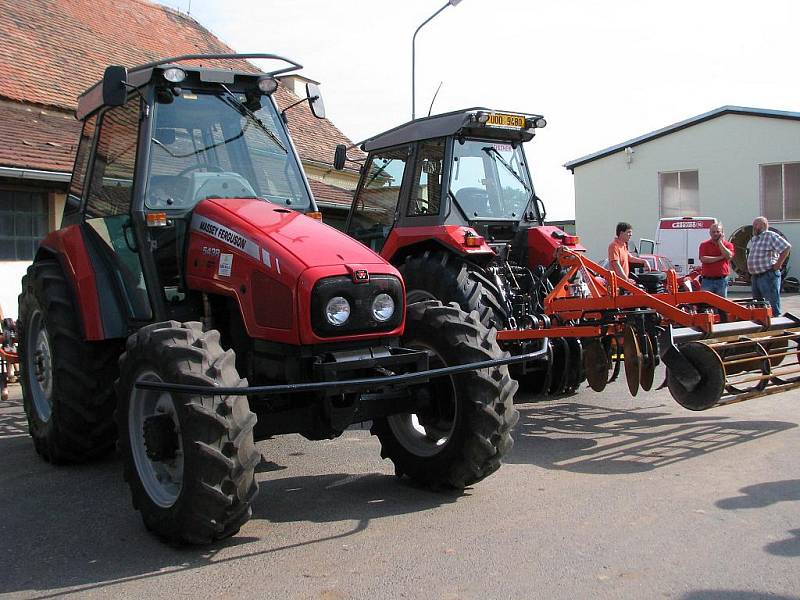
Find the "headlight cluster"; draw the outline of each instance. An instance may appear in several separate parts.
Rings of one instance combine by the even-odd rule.
[[[318,334],[326,337],[354,333],[362,333],[392,329],[398,325],[402,319],[402,286],[397,278],[386,275],[376,275],[371,277],[369,283],[354,283],[349,277],[331,277],[320,280],[315,286],[312,296],[312,325]]]

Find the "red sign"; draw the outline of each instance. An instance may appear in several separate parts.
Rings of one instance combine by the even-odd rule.
[[[665,220],[661,220],[659,228],[662,229],[708,229],[715,223],[715,219],[696,219],[686,218],[688,219]]]

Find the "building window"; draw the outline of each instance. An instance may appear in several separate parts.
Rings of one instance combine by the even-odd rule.
[[[660,217],[687,217],[699,216],[700,212],[699,193],[699,181],[698,170],[688,171],[664,172],[659,174]]]
[[[760,202],[762,214],[770,220],[780,221],[785,220],[800,220],[800,162],[760,166]]]
[[[33,259],[39,242],[48,233],[48,210],[49,204],[47,192],[0,190],[0,260],[17,261],[28,261]]]

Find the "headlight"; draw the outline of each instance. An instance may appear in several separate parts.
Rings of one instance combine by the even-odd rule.
[[[348,319],[350,317],[351,309],[350,303],[343,297],[339,296],[335,296],[328,301],[326,305],[325,312],[326,319],[331,325],[340,326],[344,324]]]
[[[384,322],[390,319],[394,315],[395,309],[395,303],[393,299],[389,294],[381,293],[375,297],[372,303],[372,314],[376,321],[380,322]]]
[[[186,77],[186,73],[182,69],[175,67],[171,67],[166,69],[163,73],[163,78],[172,83],[179,83],[183,81]]]

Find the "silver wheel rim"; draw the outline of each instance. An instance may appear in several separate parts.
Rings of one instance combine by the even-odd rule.
[[[134,387],[130,392],[128,411],[128,429],[131,451],[141,484],[152,501],[161,508],[168,508],[175,503],[182,489],[184,462],[184,457],[180,426],[172,396],[167,392],[140,390]],[[166,414],[172,416],[179,445],[172,460],[154,461],[148,456],[144,435],[144,423],[148,417]],[[136,381],[163,381],[158,375],[151,371],[144,371],[137,376]]]
[[[428,458],[440,453],[452,438],[458,419],[458,404],[455,386],[452,378],[447,376],[438,378],[430,382],[427,387],[432,397],[432,401],[440,405],[440,414],[437,419],[427,415],[412,413],[397,414],[386,417],[389,427],[400,444],[409,452],[419,457]],[[430,368],[439,368],[447,365],[432,348],[415,343],[414,348],[427,350],[431,356],[430,361]]]
[[[53,386],[52,353],[48,334],[41,311],[35,311],[29,322],[26,363],[26,368],[30,391],[35,409],[41,422],[48,422],[52,413],[53,400],[52,396]]]

